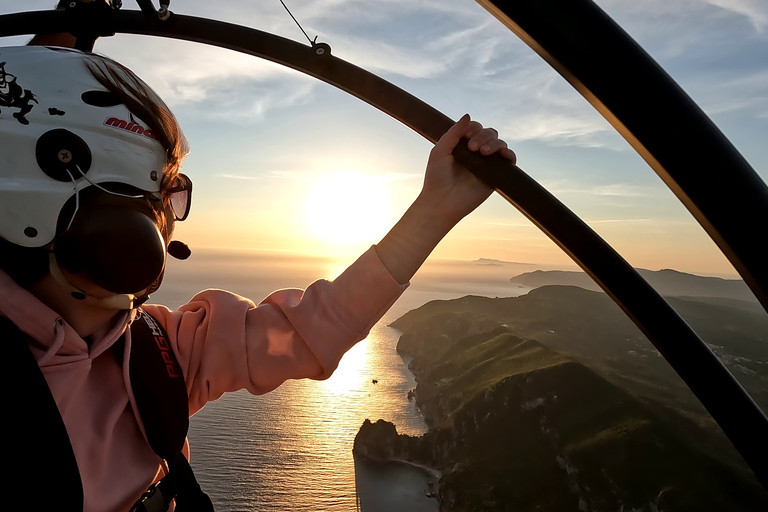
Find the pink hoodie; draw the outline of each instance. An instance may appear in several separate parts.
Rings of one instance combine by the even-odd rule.
[[[304,291],[293,289],[275,291],[257,306],[248,299],[221,290],[205,290],[175,312],[161,305],[143,307],[165,327],[185,377],[191,415],[226,392],[244,388],[257,395],[276,388],[287,379],[304,378],[325,379],[335,370],[342,355],[363,338],[406,288],[393,279],[372,248],[364,254],[333,282],[318,280]],[[90,347],[54,312],[0,271],[0,314],[8,318],[30,337],[30,346],[47,380],[68,431],[83,481],[85,511],[127,511],[149,485],[163,475],[162,463],[146,442],[130,388],[127,365],[120,367],[111,348],[134,318],[134,311],[120,313],[110,331],[93,334]],[[129,331],[126,335],[125,359],[131,349]]]

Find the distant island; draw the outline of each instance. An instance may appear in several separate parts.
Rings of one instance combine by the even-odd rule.
[[[503,261],[503,260],[484,258],[480,258],[471,262],[471,263],[476,265],[493,266],[508,266],[512,265],[519,266],[535,266],[535,264],[528,263],[512,262]]]
[[[543,286],[519,297],[494,299],[472,296],[446,301],[433,301],[399,318],[391,325],[403,332],[396,349],[409,360],[418,385],[412,392],[430,428],[421,438],[399,435],[391,422],[366,420],[355,439],[354,450],[358,455],[378,460],[403,460],[437,469],[443,474],[433,491],[443,511],[649,511],[768,510],[768,495],[686,386],[638,330],[606,295],[572,286]],[[668,300],[724,361],[764,410],[768,409],[768,319],[751,302],[705,295],[703,299],[675,298]]]
[[[714,277],[704,277],[668,269],[654,271],[643,269],[636,269],[643,278],[663,296],[686,297],[712,297],[727,298],[758,303],[756,299],[742,279],[725,279]],[[554,270],[539,270],[531,272],[527,272],[511,278],[509,283],[533,287],[537,287],[549,285],[562,285],[577,286],[588,290],[602,291],[592,279],[585,272]]]

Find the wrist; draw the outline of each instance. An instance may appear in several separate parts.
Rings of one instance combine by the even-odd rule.
[[[441,238],[447,234],[468,212],[458,211],[454,202],[449,198],[443,195],[422,190],[408,210],[416,217],[420,219],[423,224],[423,228],[435,232]]]
[[[407,283],[413,275],[437,245],[456,223],[446,212],[445,204],[440,198],[427,194],[420,194],[397,223],[377,245],[376,250],[381,261],[398,283]]]

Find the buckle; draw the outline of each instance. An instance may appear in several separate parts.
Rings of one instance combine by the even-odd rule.
[[[130,512],[167,512],[169,505],[162,493],[160,489],[160,481],[150,486],[137,501],[130,510]]]

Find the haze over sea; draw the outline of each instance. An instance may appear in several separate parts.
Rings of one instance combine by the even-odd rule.
[[[544,267],[532,265],[483,261],[473,262],[429,261],[418,274],[407,291],[364,340],[345,355],[333,376],[325,381],[289,381],[271,393],[255,397],[243,391],[231,393],[210,404],[192,418],[189,434],[193,465],[201,485],[211,496],[218,511],[350,511],[360,503],[364,512],[383,510],[438,511],[438,502],[425,496],[429,474],[414,467],[371,467],[353,458],[352,449],[355,434],[366,418],[393,421],[401,432],[413,435],[426,431],[422,416],[406,395],[416,382],[395,349],[400,333],[386,325],[396,318],[430,300],[455,298],[470,294],[495,297],[519,295],[529,290],[509,283],[511,276]],[[188,301],[196,292],[206,288],[227,289],[258,302],[276,289],[291,287],[305,288],[317,278],[334,278],[350,263],[330,259],[251,251],[198,250],[185,262],[170,261],[163,287],[150,300],[174,308]]]

